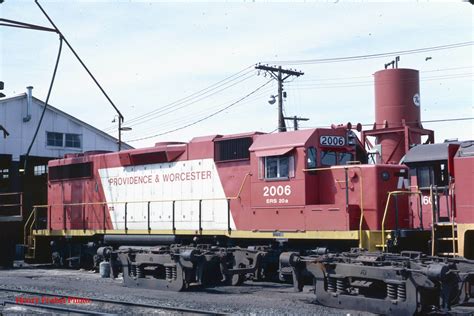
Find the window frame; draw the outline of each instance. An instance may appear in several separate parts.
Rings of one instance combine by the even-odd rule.
[[[35,165],[33,168],[33,175],[36,176],[41,176],[47,174],[47,165]]]
[[[82,147],[82,139],[81,134],[67,133],[65,133],[64,136],[64,147],[67,148],[81,149]],[[77,139],[72,141],[74,142],[73,143],[77,140],[78,144],[78,146],[68,146],[68,139],[67,141],[68,136],[77,136]]]
[[[58,132],[56,132],[46,131],[46,145],[49,147],[64,147],[65,140],[64,133]],[[54,141],[55,142],[54,144],[50,144],[50,135],[55,135],[55,137],[61,135],[61,145],[57,145],[56,142],[57,140],[58,142],[59,138],[55,138]]]
[[[260,164],[262,167],[261,174],[260,178],[266,181],[273,181],[288,180],[295,177],[295,160],[294,155],[285,154],[280,156],[270,156],[260,157]],[[268,159],[276,159],[277,163],[277,172],[276,170],[277,177],[268,177]],[[281,176],[281,161],[286,159],[287,163],[287,171],[285,176]]]
[[[347,165],[347,162],[352,161],[354,161],[354,153],[349,151],[341,151],[325,150],[321,150],[320,153],[320,165],[323,166],[327,167],[332,166]],[[331,157],[333,154],[335,163],[334,164],[330,164],[324,163],[323,159],[328,155],[328,154],[332,155],[328,157]],[[345,156],[349,156],[349,157],[348,161],[347,159],[343,165],[341,162],[343,157],[347,157]]]
[[[10,177],[10,169],[8,168],[0,168],[0,180],[8,180]]]
[[[316,148],[317,147],[311,146],[307,148],[306,157],[306,165],[307,169],[314,169],[318,167],[318,159],[317,155],[318,149]],[[312,165],[310,165],[310,158],[312,158],[314,160]],[[314,153],[312,155],[312,157],[310,157],[310,153]]]

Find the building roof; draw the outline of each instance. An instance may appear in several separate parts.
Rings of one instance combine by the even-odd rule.
[[[48,104],[48,109],[75,122],[92,130],[96,133],[101,135],[115,142],[118,142],[118,139],[87,123],[65,112],[58,109],[50,104]],[[13,100],[25,98],[27,97],[27,93],[21,93],[19,94],[2,98],[0,98],[0,103]],[[32,99],[38,104],[44,107],[45,106],[45,102],[39,99],[32,95]],[[121,146],[125,149],[133,149],[133,147],[123,141]]]

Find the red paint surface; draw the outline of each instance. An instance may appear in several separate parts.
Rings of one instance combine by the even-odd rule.
[[[320,129],[274,134],[242,134],[255,140],[251,148],[250,159],[216,163],[218,173],[227,197],[236,197],[241,189],[239,198],[231,201],[232,216],[238,230],[273,231],[358,230],[361,210],[361,190],[363,194],[364,219],[362,228],[376,230],[380,229],[388,191],[396,190],[398,178],[395,174],[405,167],[389,165],[363,165],[348,168],[348,183],[343,168],[317,171],[306,171],[307,149],[312,146],[317,148],[319,165],[319,154],[321,150],[354,151],[352,146],[333,147],[320,145],[320,135],[345,136],[346,128]],[[62,207],[64,203],[93,203],[105,201],[98,169],[117,167],[133,163],[133,157],[150,157],[152,162],[157,157],[180,161],[208,158],[214,158],[214,139],[223,139],[219,136],[194,138],[190,143],[181,145],[178,150],[182,153],[177,157],[169,153],[177,153],[176,145],[160,144],[156,147],[105,154],[83,156],[51,161],[48,166],[54,166],[91,161],[93,165],[93,177],[89,179],[79,179],[67,181],[49,181],[49,203],[52,204],[50,223],[52,229],[64,229],[63,213],[66,212],[66,229],[103,229],[105,216],[105,228],[112,229],[108,210],[99,205]],[[259,151],[283,148],[293,147],[289,154],[294,155],[295,168],[294,177],[273,181],[267,181],[259,177]],[[408,227],[408,216],[408,208],[399,203],[399,227]],[[394,206],[390,205],[385,227],[387,229],[393,228],[395,224]],[[137,179],[131,174],[128,180],[139,186],[153,185],[148,178]],[[185,181],[190,174],[179,174],[174,180]],[[385,171],[391,175],[388,181],[383,181],[381,175]],[[346,187],[348,194],[348,199],[346,204]],[[269,196],[264,196],[266,189]],[[86,227],[82,226],[85,219]],[[210,176],[206,173],[200,176]]]
[[[454,160],[455,185],[456,205],[456,221],[459,223],[474,223],[474,156],[467,156],[465,157],[455,157]]]

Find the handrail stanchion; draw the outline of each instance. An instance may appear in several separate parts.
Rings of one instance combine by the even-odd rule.
[[[203,233],[202,232],[202,200],[199,200],[199,234]]]
[[[51,218],[52,210],[52,205],[48,205],[48,215],[49,213],[48,217],[49,231],[53,230],[52,229],[52,216]]]
[[[175,221],[175,202],[173,199],[172,204],[172,228],[174,234],[176,230]]]
[[[455,213],[454,202],[454,183],[451,183],[449,188],[448,195],[450,195],[451,207],[451,214],[452,234],[452,241],[453,253],[453,257],[456,257],[457,255],[457,239],[455,236],[455,216],[454,211]]]
[[[37,210],[35,207],[34,212],[34,227],[36,231],[38,229],[37,224],[38,226],[37,222],[38,224],[37,211]]]
[[[346,208],[346,212],[350,211],[349,210],[349,183],[348,172],[348,168],[346,167],[344,168],[345,182],[345,190]]]
[[[63,228],[66,232],[66,211],[67,205],[64,205],[63,208]]]
[[[34,206],[33,209],[25,223],[24,228],[23,226],[24,234],[24,244],[28,244],[28,238],[27,240],[28,235],[27,233],[30,229],[30,225],[32,228],[32,224],[34,223],[30,223],[30,222],[33,217],[34,213],[36,209],[36,206]]]
[[[433,185],[430,185],[430,189],[431,209],[432,216],[431,231],[431,255],[434,256],[435,252],[435,225],[436,219],[434,203],[435,203],[433,196]]]
[[[128,233],[127,220],[128,206],[128,202],[125,202],[125,212],[124,223],[125,233]]]
[[[231,220],[230,202],[231,202],[230,199],[227,199],[227,218],[228,230],[228,234],[231,234],[231,223],[230,218]]]
[[[103,209],[103,230],[105,234],[106,231],[106,204],[103,204],[102,211]]]
[[[84,203],[82,206],[82,220],[83,231],[85,234],[86,230],[86,206]]]
[[[152,232],[151,231],[150,215],[150,203],[152,202],[148,201],[147,206],[147,217],[148,233]]]
[[[395,202],[394,200],[395,204],[395,228],[398,232],[399,226],[399,215],[398,200],[398,196],[399,195],[395,194]]]
[[[392,191],[388,193],[388,196],[384,212],[382,219],[381,228],[382,235],[381,237],[382,241],[381,248],[382,246],[382,251],[385,251],[386,246],[385,243],[385,222],[388,211],[390,200],[392,196],[396,196],[400,194],[406,194],[408,195],[415,194],[419,196],[421,201],[421,192],[419,191]],[[397,225],[397,230],[398,228],[398,223]]]
[[[418,208],[419,206],[419,212],[420,226],[421,230],[424,230],[423,225],[423,206],[422,197],[423,196],[419,195],[419,203]]]
[[[20,211],[20,215],[23,220],[23,192],[21,192],[19,193]]]

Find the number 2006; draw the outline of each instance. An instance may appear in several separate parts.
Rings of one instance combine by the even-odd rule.
[[[263,196],[267,197],[270,196],[287,196],[291,195],[291,186],[289,185],[285,185],[287,186],[267,186],[263,187]]]

